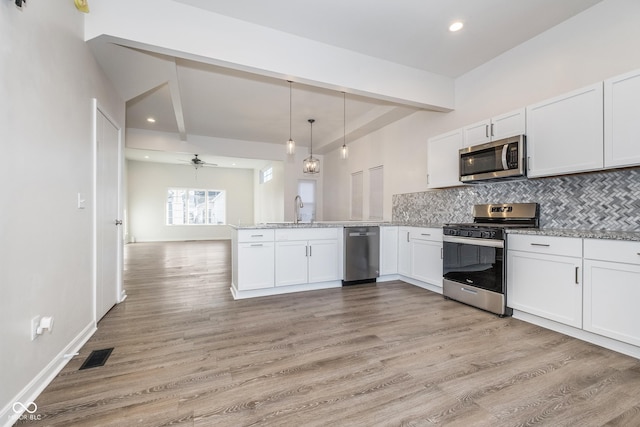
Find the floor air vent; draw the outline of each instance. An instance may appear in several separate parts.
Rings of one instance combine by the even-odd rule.
[[[103,366],[106,362],[114,348],[105,349],[97,350],[92,351],[88,358],[87,358],[79,369],[82,370],[96,367]]]

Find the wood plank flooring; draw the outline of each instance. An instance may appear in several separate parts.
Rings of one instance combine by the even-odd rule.
[[[228,241],[141,243],[126,245],[124,281],[128,299],[110,311],[100,323],[98,331],[36,401],[42,420],[33,423],[39,426],[166,426],[435,426],[640,426],[640,361],[512,318],[503,318],[445,299],[439,295],[399,281],[236,301],[230,295],[230,246]],[[115,347],[104,367],[77,370],[92,350]]]

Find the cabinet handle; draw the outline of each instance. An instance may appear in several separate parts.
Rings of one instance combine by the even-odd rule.
[[[422,236],[431,236],[431,234],[427,233],[421,233]]]
[[[487,139],[489,136],[489,126],[487,125],[485,125],[485,135]]]
[[[529,157],[531,156],[527,157],[527,160],[526,169],[530,171],[531,169],[531,157]]]
[[[429,185],[429,174],[427,174],[427,185]]]
[[[491,123],[491,133],[490,131],[492,138],[494,135],[494,125],[495,124]]]
[[[531,246],[548,247],[550,247],[550,244],[545,244],[535,243],[531,243]]]
[[[578,284],[579,284],[578,275],[579,271],[579,267],[577,265],[575,268],[575,283]]]
[[[263,237],[263,235],[261,234],[254,234],[256,235],[251,235],[251,237]]]
[[[441,248],[441,259],[443,259],[443,248]]]
[[[410,237],[410,232],[407,232],[406,238],[407,242],[410,242],[410,238],[409,235]]]
[[[312,255],[312,246],[309,246],[309,257],[313,256]]]
[[[254,247],[261,247],[264,245],[262,244],[252,244],[249,246]]]

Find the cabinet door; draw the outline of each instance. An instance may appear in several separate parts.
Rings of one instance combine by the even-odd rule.
[[[308,274],[308,283],[331,281],[338,280],[338,244],[336,240],[315,240],[309,241]]]
[[[380,275],[398,274],[398,227],[392,226],[384,226],[380,228]]]
[[[522,135],[526,134],[526,110],[523,108],[511,112],[494,117],[491,122],[489,133],[493,141],[514,136]]]
[[[640,301],[640,265],[626,264],[592,260],[584,260],[584,326],[585,330],[634,345],[640,346],[640,310],[638,310],[638,301]]]
[[[443,271],[442,248],[442,243],[424,240],[412,240],[411,251],[412,277],[418,280],[432,284],[442,288]]]
[[[527,107],[526,116],[528,163],[528,176],[533,177],[548,176],[602,169],[604,165],[603,152],[603,85],[600,83],[571,93]]]
[[[238,275],[237,282],[238,290],[250,290],[255,289],[270,288],[274,286],[274,244],[271,242],[263,243],[242,243],[238,244]]]
[[[411,249],[410,236],[411,228],[407,227],[399,227],[398,240],[398,273],[405,276],[411,276]]]
[[[427,144],[427,169],[428,173],[427,180],[427,184],[429,188],[437,188],[459,186],[463,184],[459,181],[459,151],[462,147],[463,143],[463,134],[461,128],[452,132],[438,136],[429,139]]]
[[[485,120],[483,121],[466,126],[463,128],[464,136],[464,147],[467,147],[476,145],[486,143],[491,141],[491,136],[490,132],[491,126],[491,120]]]
[[[285,241],[281,242],[276,242],[275,255],[275,286],[281,286],[303,284],[307,283],[308,279],[308,269],[307,265],[308,253],[307,241]]]
[[[640,117],[638,113],[640,109],[640,70],[607,80],[604,84],[604,125],[605,167],[616,167],[631,166],[640,164]]]
[[[582,328],[582,292],[580,268],[583,260],[579,258],[515,251],[508,249],[507,254],[507,305],[512,308],[558,322],[579,328]]]

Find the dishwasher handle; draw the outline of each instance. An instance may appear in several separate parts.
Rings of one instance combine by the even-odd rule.
[[[375,236],[378,234],[375,232],[349,232],[348,236],[351,237],[362,237]]]

